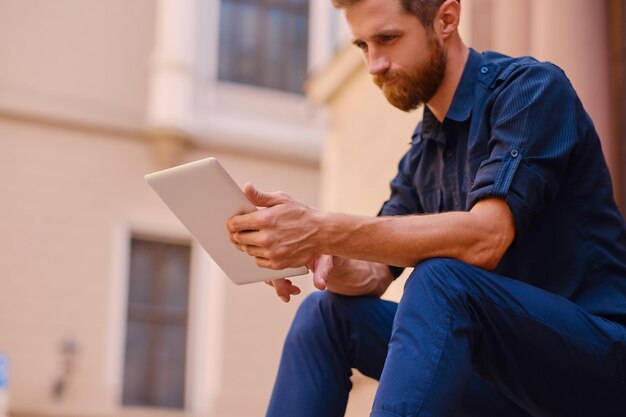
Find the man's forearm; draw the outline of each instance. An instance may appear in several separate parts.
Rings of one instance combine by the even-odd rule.
[[[349,258],[400,266],[414,266],[422,260],[435,257],[446,257],[458,259],[477,266],[489,269],[494,268],[513,239],[514,229],[512,217],[507,207],[503,210],[504,201],[492,199],[495,203],[483,204],[481,208],[467,212],[455,212],[436,214],[371,218],[329,213],[323,213],[321,248],[322,252]]]
[[[239,249],[256,258],[257,265],[267,268],[276,269],[305,265],[320,254],[330,255],[396,266],[413,266],[425,259],[436,257],[454,258],[487,269],[493,269],[511,244],[515,235],[513,216],[506,202],[498,198],[488,198],[480,201],[468,212],[452,212],[437,214],[370,218],[325,212],[314,209],[282,193],[261,193],[247,186],[248,199],[268,208],[231,218],[227,224],[230,239]]]

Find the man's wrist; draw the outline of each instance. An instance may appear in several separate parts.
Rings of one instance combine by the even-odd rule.
[[[350,258],[349,249],[353,242],[350,241],[359,226],[356,216],[353,216],[339,213],[321,212],[322,217],[320,222],[321,232],[320,248],[324,254],[345,256]]]
[[[317,231],[315,240],[316,239],[315,243],[318,250],[317,252],[321,254],[332,255],[332,245],[331,241],[332,237],[332,233],[328,231],[333,229],[332,228],[331,224],[333,220],[331,213],[319,210],[316,210],[315,215],[316,223],[315,227]]]

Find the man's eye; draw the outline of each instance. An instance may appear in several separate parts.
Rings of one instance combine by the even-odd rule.
[[[392,35],[384,35],[380,37],[380,42],[383,43],[388,43],[396,39],[396,36]]]
[[[367,44],[364,42],[356,42],[355,44],[358,48],[362,50],[366,50],[367,48]]]

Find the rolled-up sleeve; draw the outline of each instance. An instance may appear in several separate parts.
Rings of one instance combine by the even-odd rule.
[[[505,199],[513,214],[517,232],[522,233],[528,228],[536,214],[554,199],[559,190],[569,159],[578,137],[576,120],[577,108],[580,104],[571,85],[561,70],[551,64],[538,63],[521,69],[518,74],[510,77],[497,96],[490,111],[491,132],[488,144],[489,156],[480,164],[468,196],[467,204],[469,210],[480,200],[489,197],[499,197]]]

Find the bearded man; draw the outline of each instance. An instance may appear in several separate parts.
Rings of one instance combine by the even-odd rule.
[[[321,290],[303,300],[288,334],[267,415],[271,417],[338,417],[344,414],[351,385],[349,377],[353,368],[379,381],[371,417],[456,416],[504,417],[527,416],[625,416],[626,407],[626,227],[612,197],[611,182],[594,126],[565,75],[558,67],[529,58],[512,58],[490,52],[480,54],[466,47],[458,34],[461,4],[456,0],[333,0],[336,7],[343,9],[355,41],[375,81],[391,104],[407,112],[425,104],[423,118],[414,133],[411,148],[399,163],[397,176],[391,181],[391,195],[376,218],[322,212],[281,193],[264,193],[247,184],[244,191],[251,202],[267,209],[231,218],[227,225],[233,243],[267,269],[308,265],[314,272],[314,285]],[[399,304],[378,299],[404,267],[413,267]],[[284,302],[301,291],[288,280],[276,280],[271,283]]]

